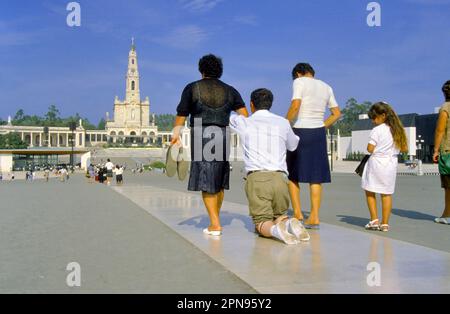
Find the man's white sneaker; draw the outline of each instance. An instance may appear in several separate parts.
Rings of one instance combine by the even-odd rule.
[[[296,237],[292,234],[288,232],[285,221],[282,221],[275,226],[276,231],[276,235],[273,235],[280,240],[282,240],[285,244],[292,245],[298,244],[299,242]]]
[[[289,227],[288,231],[293,234],[295,235],[295,236],[299,241],[306,242],[310,240],[310,236],[303,224],[297,219],[296,218],[293,218],[289,219]]]

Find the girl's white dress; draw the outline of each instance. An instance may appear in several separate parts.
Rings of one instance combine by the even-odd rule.
[[[395,147],[392,135],[389,126],[384,123],[375,127],[370,134],[369,143],[376,146],[374,151],[368,161],[364,170],[362,178],[362,188],[367,191],[376,193],[389,195],[394,194],[395,190],[396,177],[397,173],[399,149]]]

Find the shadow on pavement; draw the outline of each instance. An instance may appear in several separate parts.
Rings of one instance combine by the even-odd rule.
[[[222,226],[227,226],[231,225],[232,221],[236,219],[244,223],[246,229],[250,232],[254,233],[254,226],[252,221],[249,216],[223,211],[220,215]],[[210,223],[209,216],[206,214],[202,215],[199,215],[186,220],[179,223],[180,226],[185,225],[193,226],[198,229],[203,229],[208,227]]]
[[[397,209],[393,209],[392,212],[394,215],[406,218],[417,220],[421,220],[430,221],[434,222],[435,216],[430,215],[415,211],[411,210]]]
[[[405,218],[424,221],[429,221],[433,222],[435,218],[435,216],[411,210],[399,209],[394,208],[392,211],[392,214],[400,217]],[[364,226],[369,220],[369,218],[364,218],[351,216],[341,215],[337,215],[340,221],[351,225],[360,226]]]
[[[338,215],[335,217],[338,217],[340,222],[343,222],[352,225],[356,226],[363,227],[368,223],[369,219],[370,218],[365,218],[352,216],[342,215]]]

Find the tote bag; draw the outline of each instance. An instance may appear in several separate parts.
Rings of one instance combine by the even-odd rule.
[[[371,155],[365,155],[362,160],[358,166],[355,171],[360,177],[362,177],[364,170],[369,159]]]
[[[450,175],[450,154],[442,154],[441,152],[439,159],[439,173],[442,175]]]

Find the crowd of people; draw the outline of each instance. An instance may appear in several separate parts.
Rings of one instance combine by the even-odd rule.
[[[111,185],[114,175],[118,186],[123,184],[123,177],[125,169],[125,166],[117,165],[113,164],[110,159],[107,159],[107,162],[103,164],[99,164],[95,166],[92,164],[89,165],[86,174],[86,176],[91,183],[96,182],[103,184]]]
[[[42,178],[48,183],[52,175],[56,178],[59,178],[61,182],[66,182],[69,178],[69,172],[75,172],[70,167],[64,166],[53,167],[49,166],[44,166],[42,172]],[[25,181],[32,182],[39,178],[38,171],[31,168],[25,172],[25,178],[24,176]],[[4,173],[0,173],[0,181],[3,181],[5,179],[9,181],[14,181],[16,177],[14,171],[10,171],[5,178],[3,174]]]
[[[116,181],[117,185],[123,184],[123,177],[126,166],[114,165],[109,158],[106,163],[101,163],[96,165],[90,164],[87,169],[86,176],[90,182],[95,182],[104,183],[110,186],[114,176]],[[70,178],[70,173],[74,173],[75,170],[69,166],[64,165],[62,166],[43,166],[42,177],[45,182],[49,182],[52,177],[59,179],[60,182],[67,182]],[[35,181],[38,177],[38,172],[30,168],[30,169],[25,172],[25,180],[31,182]],[[0,181],[7,180],[12,182],[15,178],[14,172],[9,172],[6,178],[0,172]]]
[[[222,236],[220,212],[224,198],[224,191],[229,189],[230,167],[227,152],[229,152],[229,127],[239,134],[243,148],[246,176],[245,190],[248,200],[250,213],[255,225],[255,231],[265,237],[278,239],[287,244],[296,244],[310,239],[307,229],[320,229],[320,210],[323,184],[332,183],[327,149],[326,130],[339,120],[341,113],[332,88],[324,82],[316,78],[314,68],[309,63],[299,63],[292,69],[293,87],[292,101],[285,118],[270,112],[274,97],[270,90],[263,88],[254,91],[251,95],[250,108],[252,113],[250,117],[242,97],[236,89],[220,80],[223,73],[222,59],[214,55],[206,55],[199,60],[199,72],[203,78],[187,85],[183,92],[178,106],[171,145],[181,145],[180,134],[185,121],[189,118],[191,133],[191,165],[188,190],[201,192],[204,204],[210,219],[210,225],[202,231],[211,236]],[[378,102],[371,107],[368,113],[374,127],[368,139],[367,150],[371,154],[363,169],[361,186],[365,193],[370,216],[369,223],[364,227],[368,230],[389,231],[389,220],[392,208],[392,199],[395,189],[399,153],[408,151],[405,131],[398,116],[390,105],[384,102]],[[435,162],[439,161],[442,184],[446,197],[446,206],[442,217],[436,218],[437,223],[450,224],[450,130],[448,123],[450,119],[450,80],[442,87],[446,101],[440,112],[436,135]],[[300,182],[309,184],[311,204],[309,217],[305,219],[301,209],[300,194]],[[382,220],[378,219],[376,194],[382,195]],[[293,218],[287,215],[290,202],[293,208]],[[327,108],[331,114],[325,119]],[[178,161],[178,155],[170,158]]]

